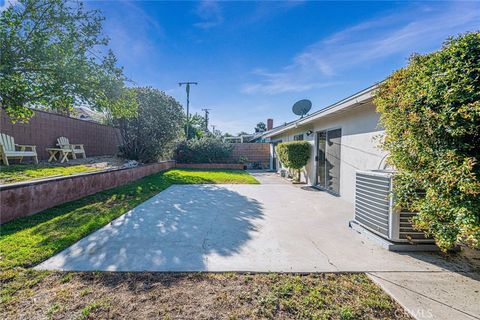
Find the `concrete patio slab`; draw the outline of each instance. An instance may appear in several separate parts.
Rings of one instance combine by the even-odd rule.
[[[440,265],[427,263],[408,254],[393,254],[368,241],[348,228],[347,222],[352,212],[351,205],[321,191],[308,191],[282,184],[261,185],[175,185],[160,193],[106,226],[41,264],[38,268],[68,270],[147,271],[268,271],[291,272],[340,271],[444,271]]]
[[[477,270],[469,264],[444,259],[438,253],[398,253],[387,251],[360,234],[348,228],[348,221],[352,218],[353,206],[325,192],[302,186],[293,186],[271,176],[257,174],[260,181],[268,179],[269,183],[260,185],[177,185],[170,187],[101,229],[39,265],[36,269],[87,271],[97,270],[116,271],[209,271],[296,272],[365,272],[395,297],[412,313],[423,306],[425,319],[431,314],[435,315],[429,319],[477,319],[480,314],[480,297]],[[451,281],[431,281],[437,278]],[[457,286],[450,286],[452,280]],[[448,294],[453,289],[456,293]]]

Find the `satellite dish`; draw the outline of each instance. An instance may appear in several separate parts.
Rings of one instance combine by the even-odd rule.
[[[298,101],[293,105],[292,109],[293,113],[302,117],[307,114],[310,110],[312,106],[312,102],[309,100],[307,99],[303,99]]]

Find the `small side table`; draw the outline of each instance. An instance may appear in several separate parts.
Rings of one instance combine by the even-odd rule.
[[[58,161],[59,159],[62,164],[64,161],[68,162],[68,155],[73,153],[72,152],[72,151],[68,149],[54,148],[46,148],[46,149],[50,156],[48,160],[48,162],[50,162],[54,160],[56,161],[57,159],[57,154],[59,154],[59,156]]]

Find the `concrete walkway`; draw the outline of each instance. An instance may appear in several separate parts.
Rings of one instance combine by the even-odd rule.
[[[363,236],[348,228],[348,222],[352,217],[353,209],[352,205],[326,193],[308,187],[294,186],[269,173],[253,173],[264,184],[260,185],[175,185],[160,193],[113,222],[39,265],[39,269],[87,271],[96,270],[123,271],[241,271],[264,272],[272,271],[285,272],[365,272],[419,319],[480,319],[480,277],[476,269],[470,262],[475,260],[449,261],[434,253],[395,253],[387,251]]]

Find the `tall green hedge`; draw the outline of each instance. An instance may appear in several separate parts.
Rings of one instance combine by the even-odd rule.
[[[310,156],[310,144],[306,141],[293,141],[291,142],[287,142],[279,143],[276,147],[276,152],[282,165],[286,167],[291,169],[298,170],[298,181],[300,178],[300,170],[306,165],[308,160]]]
[[[220,138],[212,135],[208,135],[203,137],[191,139],[187,141],[182,141],[177,144],[174,151],[174,159],[180,163],[222,163],[229,162],[233,151],[233,144],[225,142]]]
[[[113,120],[114,124],[119,127],[123,142],[120,148],[121,156],[127,159],[139,160],[143,162],[155,162],[164,158],[169,158],[174,145],[174,141],[181,136],[181,130],[183,119],[183,113],[182,106],[172,97],[157,89],[149,87],[129,88],[137,100],[138,106],[138,112],[134,117],[117,119]]]
[[[480,151],[480,32],[475,32],[448,39],[439,51],[425,55],[415,55],[411,57],[408,66],[393,73],[385,82],[381,84],[374,100],[386,133],[383,148],[389,152],[389,160],[399,171],[396,181],[395,197],[399,206],[418,212],[418,216],[414,221],[416,227],[425,230],[434,237],[438,245],[445,250],[460,242],[466,243],[474,247],[480,247],[480,168],[478,162]]]

